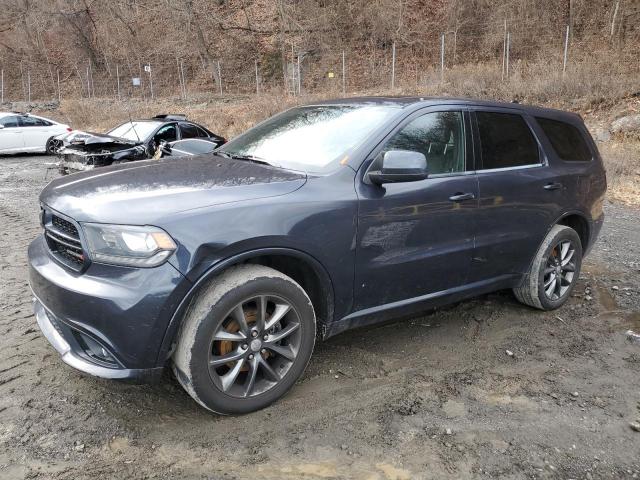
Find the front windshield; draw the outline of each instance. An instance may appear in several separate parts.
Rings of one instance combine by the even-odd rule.
[[[284,112],[260,124],[223,146],[218,151],[233,155],[250,157],[276,166],[315,173],[325,171],[333,163],[337,163],[359,146],[372,131],[398,112],[399,107],[390,105],[353,104],[355,105],[329,105],[298,107]]]
[[[144,141],[152,134],[155,129],[161,125],[161,122],[149,121],[134,121],[132,122],[127,122],[107,132],[108,136],[109,135],[134,141]]]

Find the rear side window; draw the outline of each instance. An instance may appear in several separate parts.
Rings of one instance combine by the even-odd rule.
[[[181,123],[180,128],[182,136],[183,139],[194,138],[198,137],[199,135],[199,129],[194,125],[186,123]]]
[[[540,163],[538,145],[530,129],[521,115],[491,112],[476,112],[482,155],[482,169],[494,169],[532,165]]]
[[[37,126],[38,127],[51,125],[50,123],[44,120],[38,118],[26,116],[22,116],[24,117],[21,117],[22,126],[27,127]]]
[[[537,121],[548,138],[559,158],[565,161],[590,161],[593,157],[580,131],[573,125],[560,121],[536,117]]]

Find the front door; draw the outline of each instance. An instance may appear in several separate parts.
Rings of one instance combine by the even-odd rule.
[[[19,117],[15,115],[9,115],[0,119],[0,124],[4,128],[0,128],[0,151],[4,152],[21,151],[24,147],[23,128],[20,126]]]
[[[478,193],[476,176],[473,171],[468,115],[459,108],[442,111],[429,111],[411,115],[372,155],[374,159],[364,168],[375,170],[385,152],[391,150],[409,150],[424,153],[430,177],[421,181],[402,183],[392,183],[379,186],[367,183],[366,174],[359,176],[357,187],[359,198],[355,282],[355,311],[440,292],[466,284],[474,245],[474,214],[477,208]]]

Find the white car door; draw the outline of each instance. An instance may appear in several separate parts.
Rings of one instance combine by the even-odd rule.
[[[21,116],[21,122],[23,127],[24,141],[24,151],[39,151],[44,152],[46,148],[46,141],[52,136],[57,135],[66,131],[66,126],[61,124],[56,124],[34,116]]]
[[[22,151],[24,147],[23,130],[20,124],[19,117],[16,115],[9,115],[4,117],[0,118],[0,152],[5,153],[10,153]]]

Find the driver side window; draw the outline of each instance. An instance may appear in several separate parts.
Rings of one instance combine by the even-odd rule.
[[[376,159],[376,163],[381,162],[385,152],[392,150],[405,150],[423,153],[426,157],[429,174],[441,174],[461,172],[465,171],[465,138],[462,112],[458,111],[430,112],[413,120],[396,133],[388,141]]]
[[[177,129],[175,124],[170,124],[164,126],[160,128],[154,136],[155,143],[162,141],[171,142],[177,140]]]

